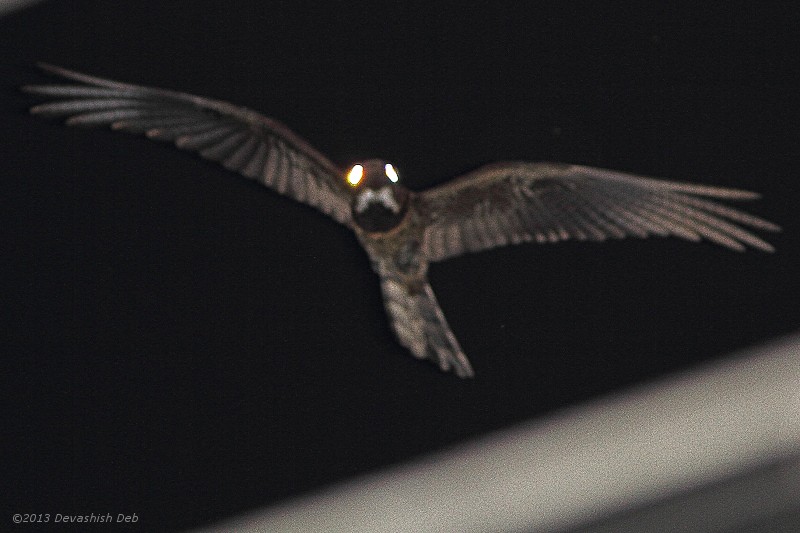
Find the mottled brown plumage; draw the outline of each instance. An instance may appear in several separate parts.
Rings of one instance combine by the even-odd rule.
[[[374,271],[379,275],[386,311],[398,341],[417,358],[429,359],[462,377],[473,376],[472,368],[445,319],[426,277],[429,263],[463,254],[521,242],[553,243],[569,239],[599,241],[628,237],[673,236],[692,241],[708,240],[738,252],[750,247],[771,253],[773,247],[746,228],[777,232],[779,226],[714,200],[751,200],[759,195],[735,189],[653,179],[610,170],[566,164],[514,162],[489,164],[435,188],[418,193],[399,185],[396,170],[382,159],[367,160],[344,172],[281,123],[246,108],[183,93],[116,82],[42,64],[43,71],[75,82],[71,84],[25,86],[24,91],[55,99],[31,108],[33,114],[66,118],[69,125],[105,126],[169,142],[318,209],[353,230],[369,255]]]

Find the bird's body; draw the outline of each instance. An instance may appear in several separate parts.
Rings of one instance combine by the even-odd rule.
[[[355,164],[345,173],[281,123],[245,108],[182,93],[121,83],[42,64],[44,70],[78,84],[26,86],[25,91],[58,99],[32,108],[32,113],[53,116],[68,116],[67,124],[90,126],[104,125],[175,144],[317,209],[353,230],[379,276],[386,311],[398,341],[416,357],[436,361],[441,369],[467,378],[474,372],[440,309],[427,278],[428,264],[466,253],[525,242],[549,243],[570,239],[597,241],[622,237],[674,236],[693,241],[705,239],[738,252],[750,247],[771,252],[773,247],[746,228],[774,231],[780,229],[772,223],[714,201],[755,199],[757,194],[734,189],[652,179],[609,170],[568,164],[513,162],[488,164],[442,185],[418,193],[401,186],[397,170],[387,161],[372,159]]]

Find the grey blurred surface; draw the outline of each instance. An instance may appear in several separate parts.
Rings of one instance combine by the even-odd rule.
[[[613,515],[589,526],[566,530],[572,533],[607,533],[618,532],[711,531],[744,533],[769,532],[776,533],[800,531],[800,455],[785,461],[766,465],[753,471],[670,497],[642,507]]]
[[[27,6],[38,3],[42,0],[0,0],[0,16],[7,14]]]
[[[419,461],[368,476],[203,531],[518,531],[790,531],[798,524],[800,484],[800,337],[796,336],[727,360],[555,414],[550,418],[485,438]]]

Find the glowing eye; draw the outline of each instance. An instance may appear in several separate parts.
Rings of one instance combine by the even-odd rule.
[[[385,172],[387,176],[393,183],[397,183],[399,180],[398,174],[394,168],[391,164],[386,164],[385,167]]]
[[[363,176],[363,166],[359,165],[355,165],[348,174],[347,179],[349,183],[353,186],[358,185],[361,180]]]

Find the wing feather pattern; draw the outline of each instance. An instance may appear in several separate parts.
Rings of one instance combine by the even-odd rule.
[[[24,86],[24,91],[54,100],[31,107],[31,113],[48,117],[66,118],[66,124],[87,127],[108,126],[115,130],[144,135],[151,139],[173,143],[179,148],[197,153],[203,158],[220,163],[228,169],[255,180],[281,193],[317,208],[344,225],[351,225],[350,203],[352,194],[343,181],[341,171],[334,164],[282,124],[251,110],[223,102],[177,92],[128,84],[87,75],[50,65],[39,64],[45,72],[69,80],[70,84]]]
[[[742,251],[749,247],[768,252],[774,251],[773,247],[749,230],[780,231],[778,226],[755,216],[722,204],[718,200],[750,200],[759,197],[756,193],[735,189],[661,180],[614,171],[582,166],[547,163],[510,162],[487,165],[452,181],[424,192],[419,197],[419,209],[427,223],[424,251],[427,258],[433,261],[513,243],[524,242],[552,243],[566,240],[599,241],[629,237],[674,236],[691,241],[707,240],[735,251]]]

